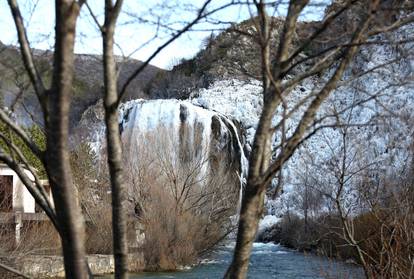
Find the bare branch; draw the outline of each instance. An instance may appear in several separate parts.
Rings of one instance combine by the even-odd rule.
[[[289,53],[289,49],[291,46],[296,28],[298,18],[301,12],[305,7],[308,4],[309,0],[299,0],[297,1],[290,1],[288,11],[287,17],[286,17],[278,50],[276,55],[275,64],[274,62],[275,69],[273,75],[275,76],[279,76],[280,70],[284,68],[282,64],[284,64],[288,57]]]
[[[22,16],[16,0],[8,0],[8,2],[15,24],[18,36],[23,62],[32,84],[34,88],[45,117],[45,121],[47,118],[46,91],[41,77],[35,65],[33,57],[28,39],[24,25]]]
[[[308,38],[307,38],[305,42],[300,45],[286,61],[285,60],[286,65],[289,65],[292,60],[294,59],[302,52],[324,31],[331,25],[333,21],[337,18],[343,13],[349,9],[352,5],[361,0],[350,0],[352,1],[348,1],[337,11],[327,15],[324,20],[321,26]]]
[[[13,268],[14,267],[11,267],[2,263],[0,263],[0,268],[1,268],[9,272],[19,276],[20,277],[28,279],[31,279],[31,277],[29,277],[18,270]]]
[[[37,203],[38,203],[48,216],[58,231],[60,230],[59,223],[56,215],[53,209],[49,206],[48,201],[43,198],[43,196],[36,187],[33,186],[32,180],[28,177],[24,171],[24,169],[9,156],[5,154],[2,148],[0,148],[0,160],[7,164],[10,168],[14,170],[19,177],[19,178],[26,187],[30,193],[35,199]]]
[[[199,10],[197,16],[188,24],[178,32],[175,34],[168,40],[165,43],[158,47],[156,51],[152,53],[150,57],[132,73],[126,81],[121,88],[119,92],[118,103],[119,104],[122,98],[126,93],[126,91],[131,82],[140,74],[159,53],[173,42],[183,34],[192,28],[200,19],[218,11],[232,4],[228,4],[218,8],[206,13],[207,7],[212,0],[207,0]]]
[[[53,208],[49,200],[49,198],[37,174],[35,169],[33,168],[25,157],[21,150],[12,142],[4,135],[0,132],[0,138],[8,147],[12,152],[16,153],[20,161],[23,162],[24,166],[30,171],[34,178],[36,187],[33,187],[33,190],[37,190],[44,200],[44,201],[47,205],[47,210],[51,210],[53,214]]]
[[[99,22],[97,17],[91,8],[88,2],[86,0],[85,3],[86,8],[87,6],[88,11],[91,16],[97,27],[102,34],[103,30],[104,32],[103,27]]]
[[[352,60],[358,49],[358,46],[352,46],[347,49],[340,64],[333,75],[318,94],[312,102],[304,114],[294,133],[287,141],[285,149],[285,152],[280,154],[275,161],[266,172],[263,179],[266,183],[264,185],[268,185],[272,179],[275,173],[277,173],[285,160],[291,156],[297,145],[301,140],[311,122],[316,114],[317,111],[324,101],[335,88],[336,85],[342,76],[345,70]],[[360,24],[352,39],[351,43],[358,43],[362,41],[364,37],[364,33],[366,30],[372,17],[372,12]]]

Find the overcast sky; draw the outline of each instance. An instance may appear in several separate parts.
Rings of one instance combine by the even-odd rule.
[[[158,46],[167,40],[174,31],[171,29],[178,29],[195,17],[197,9],[203,4],[204,0],[166,1],[162,0],[150,1],[125,0],[122,13],[116,32],[116,40],[118,47],[115,54],[130,56],[137,59],[144,60],[156,50]],[[54,27],[54,0],[20,0],[18,2],[26,22],[27,30],[32,47],[43,49],[53,49]],[[185,34],[158,55],[150,64],[163,68],[169,68],[181,58],[190,58],[196,54],[200,48],[202,40],[210,34],[212,29],[220,29],[227,26],[202,22],[192,29],[203,31],[192,31]],[[83,6],[77,29],[77,39],[75,47],[75,53],[86,53],[101,54],[101,40],[95,24],[87,9]],[[5,44],[17,45],[17,39],[13,21],[6,1],[0,1],[0,40]],[[248,18],[253,12],[245,5],[234,5],[215,14],[210,20],[214,21],[239,22]],[[325,6],[319,4],[325,0],[314,0],[315,6],[311,7],[304,12],[303,19],[308,20],[320,19]],[[93,11],[101,22],[103,13],[102,1],[89,1]],[[212,10],[229,2],[228,0],[213,0],[209,6],[208,10]],[[286,5],[280,5],[275,15],[282,16],[286,13]],[[166,26],[157,28],[158,21]],[[168,7],[160,8],[166,2]]]

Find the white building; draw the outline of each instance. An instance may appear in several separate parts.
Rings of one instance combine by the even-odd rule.
[[[0,212],[11,212],[34,213],[41,212],[40,208],[37,207],[35,201],[33,197],[24,185],[15,172],[6,165],[0,163]],[[45,188],[49,195],[50,201],[52,198],[50,188],[46,180],[42,181]],[[25,170],[28,177],[34,182],[34,177],[29,171]]]
[[[35,202],[35,200],[14,171],[4,164],[0,164],[0,223],[5,224],[15,224],[16,243],[20,241],[20,231],[24,221],[34,221],[32,220],[41,221],[48,220],[45,214]],[[49,198],[52,202],[52,195],[47,180],[43,180],[42,183],[48,193]],[[33,175],[27,170],[24,171],[30,179],[34,181]]]

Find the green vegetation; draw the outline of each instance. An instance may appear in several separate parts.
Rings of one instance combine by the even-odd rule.
[[[23,142],[21,138],[17,136],[14,132],[3,123],[0,122],[0,133],[4,134],[22,153],[30,165],[36,169],[38,175],[42,178],[46,178],[46,172],[44,167],[42,163],[31,151],[27,145]],[[39,148],[41,150],[45,150],[46,146],[46,138],[44,133],[40,127],[36,125],[34,125],[28,128],[25,128],[26,133]],[[4,151],[13,157],[18,161],[21,162],[21,161],[17,156],[8,146],[4,140],[0,139],[0,145]]]
[[[75,184],[78,188],[78,190],[85,190],[90,182],[90,180],[96,179],[97,169],[95,164],[96,160],[96,156],[92,149],[90,148],[89,144],[82,143],[77,146],[70,153],[70,161]]]

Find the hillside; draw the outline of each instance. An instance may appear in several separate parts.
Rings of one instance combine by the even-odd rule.
[[[225,30],[218,33],[212,33],[203,40],[201,49],[193,58],[183,59],[168,72],[160,72],[146,88],[146,92],[154,98],[172,98],[187,99],[193,91],[208,87],[218,80],[229,79],[247,80],[252,79],[261,79],[260,52],[260,47],[258,43],[256,29],[258,22],[258,17],[253,17],[239,23],[235,23]],[[295,61],[316,55],[322,50],[347,41],[352,35],[352,24],[358,17],[367,7],[367,1],[361,1],[351,9],[341,14],[314,40],[308,45]],[[315,31],[322,26],[322,21],[298,21],[291,49],[306,41]],[[283,17],[269,17],[270,33],[270,61],[274,62],[284,21]],[[392,10],[392,5],[397,6],[400,1],[386,0],[381,2],[381,8],[372,24],[377,27],[384,26],[397,16],[399,10]],[[290,75],[305,71],[312,65],[316,64],[318,59],[309,59],[308,61],[292,69]],[[334,1],[325,9],[325,17],[338,11],[342,5],[342,1]]]
[[[8,107],[14,107],[15,114],[18,122],[26,125],[30,125],[34,122],[40,124],[42,123],[40,109],[35,95],[29,83],[28,78],[24,71],[20,55],[19,50],[14,47],[4,45],[0,43],[0,92],[3,97],[4,105]],[[75,59],[74,93],[72,102],[70,119],[72,128],[76,125],[85,109],[94,104],[102,97],[103,79],[103,74],[101,57],[97,55],[80,54],[76,54]],[[139,98],[148,98],[143,90],[151,79],[157,74],[164,71],[150,64],[131,84],[123,100]],[[46,84],[50,83],[52,64],[52,53],[48,51],[34,50],[35,59]],[[120,69],[119,81],[122,84],[134,70],[142,64],[141,61],[130,58],[122,61],[120,57],[118,65]]]

